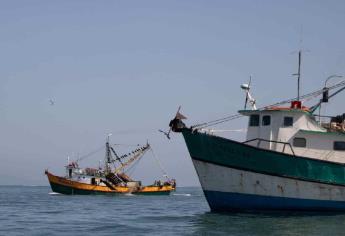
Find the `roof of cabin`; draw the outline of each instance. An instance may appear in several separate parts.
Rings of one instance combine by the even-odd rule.
[[[304,113],[308,115],[310,115],[311,114],[308,107],[304,107],[301,109],[295,109],[288,107],[268,107],[268,108],[257,110],[239,110],[238,112],[243,115],[249,115],[258,113],[262,113],[267,111],[272,112],[293,112]]]

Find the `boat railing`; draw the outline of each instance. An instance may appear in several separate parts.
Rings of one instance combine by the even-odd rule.
[[[282,152],[285,153],[286,146],[288,146],[290,149],[293,155],[296,156],[294,151],[290,143],[286,142],[270,140],[259,138],[253,138],[255,139],[251,139],[243,142],[243,144],[246,144],[252,142],[257,141],[257,146],[259,149],[262,142],[270,143],[283,144],[283,147]]]

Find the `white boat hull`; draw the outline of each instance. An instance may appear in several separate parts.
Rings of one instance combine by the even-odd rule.
[[[211,209],[217,211],[242,210],[311,210],[315,211],[322,210],[345,210],[345,186],[320,183],[285,177],[264,174],[227,167],[203,161],[192,159],[207,200]]]

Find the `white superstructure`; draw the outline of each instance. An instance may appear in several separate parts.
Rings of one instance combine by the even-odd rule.
[[[261,110],[243,110],[239,112],[244,115],[249,116],[249,120],[246,140],[248,144],[266,149],[313,158],[345,163],[344,153],[345,149],[345,133],[343,129],[345,120],[340,123],[329,121],[331,122],[321,124],[317,122],[314,115],[310,112],[308,108],[299,106],[294,107],[295,103],[292,103],[291,107],[271,107]]]

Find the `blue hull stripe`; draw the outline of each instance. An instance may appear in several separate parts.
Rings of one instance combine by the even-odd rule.
[[[212,191],[204,191],[207,200],[212,211],[260,211],[265,210],[269,211],[276,210],[291,210],[314,211],[345,211],[345,201],[316,200],[291,198],[281,197],[263,196],[259,195],[247,194],[224,192]]]

